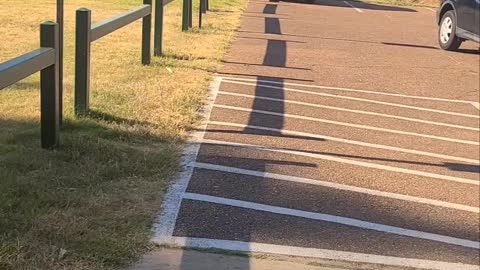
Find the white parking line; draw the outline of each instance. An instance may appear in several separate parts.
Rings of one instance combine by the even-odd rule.
[[[401,148],[397,147],[378,144],[364,142],[334,137],[310,133],[293,131],[289,130],[264,127],[259,126],[249,125],[228,122],[214,121],[210,121],[209,124],[214,125],[224,126],[235,127],[246,129],[254,129],[275,132],[281,134],[322,139],[329,141],[332,141],[349,144],[386,150],[400,152],[417,155],[432,157],[449,160],[453,160],[473,164],[480,164],[479,160],[465,158],[422,151],[411,149]]]
[[[428,240],[475,249],[480,249],[480,244],[479,242],[442,235],[403,228],[364,221],[356,219],[326,214],[311,212],[300,210],[274,206],[250,202],[219,197],[186,192],[184,195],[184,199],[206,202],[230,206],[278,214],[304,218],[314,220],[340,224],[353,227],[386,233]]]
[[[415,269],[444,270],[479,270],[478,265],[470,265],[466,264],[427,260],[377,255],[324,249],[308,248],[283,245],[277,245],[253,242],[248,242],[225,240],[187,237],[173,237],[167,241],[160,239],[154,239],[154,242],[163,245],[168,245],[180,247],[203,249],[218,249],[225,250],[248,253],[262,253],[314,258],[338,261],[344,261],[358,263],[382,265],[405,267]]]
[[[170,239],[173,234],[177,217],[183,197],[193,172],[193,167],[187,165],[195,162],[200,148],[200,144],[192,143],[194,141],[200,140],[204,137],[207,124],[209,118],[212,110],[212,106],[215,101],[221,82],[221,78],[217,77],[212,83],[209,88],[209,96],[203,112],[201,115],[205,120],[200,127],[199,131],[193,133],[190,141],[184,151],[181,166],[185,169],[179,173],[179,174],[165,195],[161,213],[153,226],[154,234],[156,239]]]
[[[451,124],[440,122],[430,121],[416,118],[412,118],[393,115],[379,113],[367,111],[357,110],[331,106],[317,104],[297,101],[282,99],[267,97],[258,96],[228,92],[221,91],[220,93],[226,95],[234,95],[236,96],[270,101],[286,103],[294,104],[312,107],[318,108],[322,108],[347,112],[361,114],[377,116],[408,121],[434,125],[443,126],[462,129],[476,131],[480,131],[480,128],[471,127]]]
[[[472,145],[480,145],[480,142],[474,141],[463,140],[451,138],[432,135],[416,133],[397,130],[382,128],[371,126],[355,124],[324,119],[295,115],[284,113],[279,113],[261,110],[257,110],[238,107],[233,106],[219,105],[213,105],[216,107],[231,110],[241,111],[260,114],[278,116],[280,117],[291,118],[310,121],[330,124],[349,127],[353,128],[371,130],[389,133],[420,137],[445,141],[465,144]]]
[[[480,103],[478,102],[471,102],[471,103],[476,109],[480,110]]]
[[[192,165],[196,168],[218,171],[242,175],[246,175],[251,176],[285,181],[313,185],[326,187],[341,190],[365,194],[387,198],[395,199],[409,202],[418,203],[465,211],[476,213],[480,213],[480,208],[476,207],[436,200],[406,195],[369,189],[320,180],[292,176],[273,173],[256,171],[224,166],[206,163],[196,162]],[[249,178],[242,178],[243,180],[248,181]]]
[[[256,150],[278,153],[307,157],[316,159],[325,160],[346,164],[368,168],[393,172],[424,177],[426,177],[437,180],[443,180],[460,183],[480,186],[480,181],[464,178],[444,175],[396,167],[374,163],[365,162],[342,158],[337,157],[325,154],[318,154],[307,152],[299,151],[268,147],[260,145],[249,144],[207,139],[203,139],[199,142],[215,145],[223,145],[228,146],[248,148]]]
[[[435,12],[437,11],[433,9],[428,7],[425,7],[423,8],[433,12]]]
[[[347,1],[343,1],[343,2],[357,11],[357,12],[362,13],[363,13],[363,10],[360,9],[355,7],[354,5]]]
[[[341,91],[362,93],[379,95],[390,96],[405,98],[417,99],[435,101],[458,103],[470,104],[474,103],[478,104],[478,102],[462,100],[451,99],[431,97],[410,95],[399,94],[393,93],[364,90],[357,89],[336,87],[305,84],[293,83],[259,79],[253,79],[233,77],[222,77],[227,81],[235,80],[238,81],[259,82],[264,83],[280,85],[286,85],[320,89],[335,90]]]
[[[428,108],[412,106],[402,104],[398,103],[384,102],[380,101],[361,98],[323,93],[302,90],[284,87],[272,86],[273,85],[262,84],[246,83],[242,82],[225,80],[224,83],[229,83],[243,85],[259,87],[263,88],[279,90],[295,92],[312,95],[324,96],[328,97],[366,102],[371,103],[384,105],[397,107],[429,112],[438,113],[449,115],[465,117],[472,118],[480,118],[480,116],[478,115],[467,114],[448,111],[432,109]]]

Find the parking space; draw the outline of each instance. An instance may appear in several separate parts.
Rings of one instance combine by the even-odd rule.
[[[209,248],[282,254],[430,269],[478,269],[479,255],[480,120],[479,109],[479,57],[477,45],[466,43],[460,52],[443,52],[436,47],[434,11],[423,8],[394,7],[356,2],[322,0],[310,5],[291,2],[251,1],[234,42],[212,87],[210,102],[205,111],[206,121],[195,134],[185,156],[185,169],[169,191],[156,231],[156,242],[198,248]]]

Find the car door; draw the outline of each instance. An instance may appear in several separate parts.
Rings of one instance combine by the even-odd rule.
[[[457,0],[457,8],[456,12],[457,18],[457,27],[461,28],[469,32],[474,33],[478,35],[479,31],[479,15],[480,17],[479,10],[479,6],[480,0]]]

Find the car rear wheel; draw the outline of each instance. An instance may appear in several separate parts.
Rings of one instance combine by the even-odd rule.
[[[447,50],[455,50],[459,48],[462,42],[462,40],[456,36],[456,20],[455,13],[451,10],[446,12],[443,16],[439,26],[438,35],[439,44],[442,49]]]

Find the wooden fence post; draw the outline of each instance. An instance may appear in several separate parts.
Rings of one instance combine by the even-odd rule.
[[[59,53],[58,51],[59,63],[58,61],[59,69],[59,94],[60,98],[59,102],[60,122],[60,126],[62,126],[63,118],[63,100],[64,86],[63,82],[64,64],[63,65],[64,59],[64,0],[57,0],[57,19],[56,17],[58,28],[58,47]]]
[[[151,29],[152,15],[150,12],[150,14],[142,18],[142,64],[145,65],[149,65],[151,60]],[[152,6],[152,0],[145,0],[142,2],[146,5],[148,5]]]
[[[154,56],[161,56],[163,53],[163,25],[164,9],[163,0],[156,0],[155,5],[155,16],[154,37]]]
[[[40,30],[40,46],[46,48],[52,48],[55,53],[55,63],[41,70],[40,74],[41,94],[41,144],[42,148],[51,148],[59,144],[60,117],[59,73],[59,41],[58,24],[51,22],[41,23]]]
[[[182,18],[182,31],[188,31],[189,25],[188,19],[189,9],[189,4],[190,0],[183,0]]]
[[[90,60],[91,42],[90,38],[91,32],[91,11],[83,8],[76,11],[76,41],[75,64],[75,101],[74,108],[76,116],[88,113],[89,107],[90,74]]]

